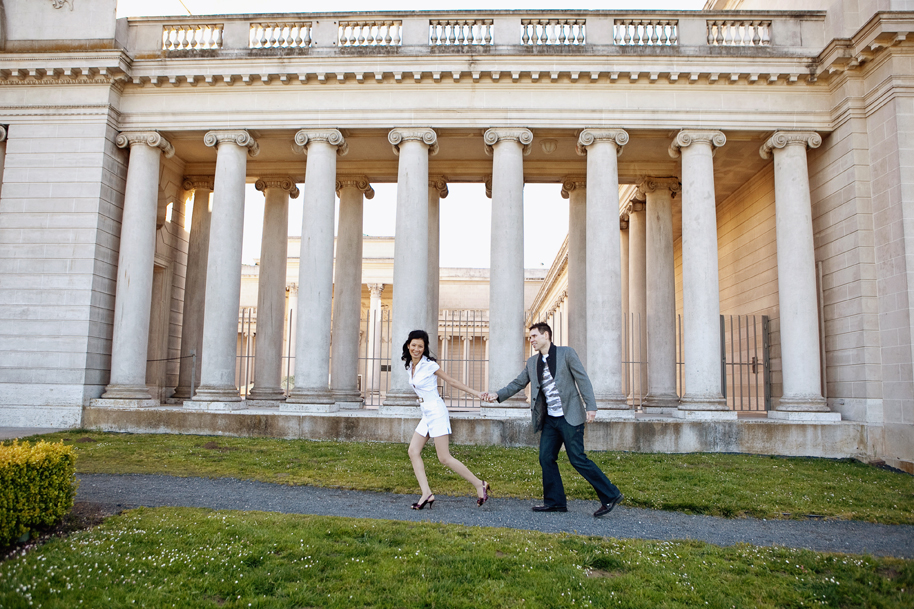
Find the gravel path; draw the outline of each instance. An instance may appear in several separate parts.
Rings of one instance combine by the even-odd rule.
[[[532,501],[498,497],[498,489],[494,487],[491,500],[480,509],[475,506],[475,497],[438,496],[433,510],[412,511],[409,506],[418,496],[301,486],[289,486],[232,479],[185,478],[157,475],[79,475],[78,501],[117,505],[124,508],[178,506],[385,519],[403,521],[423,521],[612,537],[664,540],[695,539],[722,546],[746,543],[762,546],[783,546],[823,551],[914,559],[914,525],[883,525],[852,521],[824,520],[820,521],[729,519],[619,506],[608,516],[597,520],[591,514],[598,506],[597,501],[570,501],[567,513],[532,513]]]

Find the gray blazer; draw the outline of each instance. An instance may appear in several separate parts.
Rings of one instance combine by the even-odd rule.
[[[596,411],[597,407],[592,385],[576,352],[572,348],[556,346],[555,381],[562,403],[565,418],[568,423],[576,426],[586,422],[585,403],[587,411]],[[525,368],[513,381],[497,392],[498,396],[497,401],[502,402],[525,388],[527,384],[531,383],[531,404],[532,418],[535,431],[541,431],[545,415],[545,395],[541,393],[537,369],[537,360],[542,356],[538,353],[528,359]]]

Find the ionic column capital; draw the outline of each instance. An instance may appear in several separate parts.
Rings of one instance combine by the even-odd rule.
[[[292,282],[294,283],[290,283],[286,286],[286,290],[290,293],[290,297],[297,297],[299,287],[298,283]]]
[[[255,188],[259,191],[264,191],[268,188],[273,188],[280,189],[289,193],[290,198],[295,199],[299,196],[300,191],[290,176],[265,176],[258,179],[255,183]]]
[[[703,143],[711,146],[712,151],[726,143],[726,137],[720,130],[681,130],[676,136],[670,146],[669,153],[672,158],[679,158],[681,148],[687,147],[695,143]]]
[[[530,145],[533,140],[533,133],[529,129],[523,128],[490,128],[484,133],[485,151],[488,156],[492,156],[493,152],[493,147],[498,143],[504,141],[513,141],[523,145],[523,155],[526,156],[530,153]]]
[[[818,148],[822,142],[822,138],[818,133],[810,131],[800,131],[796,132],[784,131],[778,131],[773,134],[761,147],[759,151],[760,155],[763,159],[771,158],[773,149],[782,149],[788,146],[795,145],[799,145],[810,148]]]
[[[599,143],[611,143],[616,146],[617,156],[621,155],[624,145],[628,143],[629,139],[629,135],[625,130],[616,128],[610,129],[602,129],[588,128],[581,131],[578,136],[578,141],[576,147],[577,154],[581,156],[586,156],[587,148],[592,145]]]
[[[370,200],[374,197],[375,193],[370,183],[369,179],[365,176],[348,176],[342,177],[336,181],[336,192],[339,197],[340,191],[345,188],[354,188],[358,190],[363,194],[365,198]]]
[[[218,148],[222,143],[230,143],[247,149],[248,156],[255,157],[259,154],[260,150],[257,142],[246,130],[215,130],[207,132],[204,136],[204,144],[209,147],[214,147]]]
[[[447,183],[447,177],[440,175],[438,176],[429,176],[429,187],[437,190],[440,198],[446,198],[449,193]]]
[[[629,230],[629,213],[625,212],[621,214],[619,219],[620,223],[620,230]]]
[[[642,212],[645,210],[645,200],[638,198],[636,194],[636,197],[631,199],[624,207],[624,212],[626,215],[626,217],[630,217],[632,214]]]
[[[301,129],[295,134],[294,139],[293,152],[307,155],[309,144],[317,142],[325,143],[336,148],[337,156],[345,156],[348,152],[348,144],[341,132],[337,129]]]
[[[8,132],[7,134],[8,125],[0,125],[0,142],[5,142],[7,138]]]
[[[370,292],[370,297],[380,298],[386,284],[380,283],[375,284],[366,284]]]
[[[122,132],[117,135],[115,143],[120,148],[125,148],[136,145],[145,145],[161,149],[166,158],[171,158],[175,152],[173,146],[163,137],[158,132],[152,131],[144,131],[140,132]]]
[[[437,134],[432,128],[419,128],[395,128],[390,131],[388,135],[388,140],[392,147],[395,155],[399,156],[399,147],[402,142],[407,141],[418,141],[426,145],[430,156],[434,156],[438,151]]]
[[[485,192],[487,198],[492,198],[492,179],[493,179],[491,174],[485,176],[484,182]]]
[[[586,176],[566,176],[562,182],[562,186],[561,195],[563,199],[569,199],[572,191],[586,191]]]
[[[648,193],[666,190],[671,192],[674,198],[681,190],[681,183],[678,178],[672,177],[659,178],[657,177],[645,177],[637,186],[638,192],[645,197]]]
[[[186,191],[202,189],[213,191],[214,189],[214,176],[198,176],[190,175],[188,176],[184,176],[182,186]]]

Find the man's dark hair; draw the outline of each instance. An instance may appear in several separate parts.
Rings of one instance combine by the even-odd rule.
[[[537,330],[540,334],[547,335],[550,341],[552,341],[552,329],[547,323],[543,322],[539,322],[532,325],[528,328],[528,332],[529,331]]]

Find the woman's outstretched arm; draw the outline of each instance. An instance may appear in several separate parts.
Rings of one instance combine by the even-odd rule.
[[[439,368],[435,373],[436,376],[440,378],[446,383],[466,392],[482,400],[482,396],[481,392],[477,391],[465,384],[453,378],[445,373]]]

